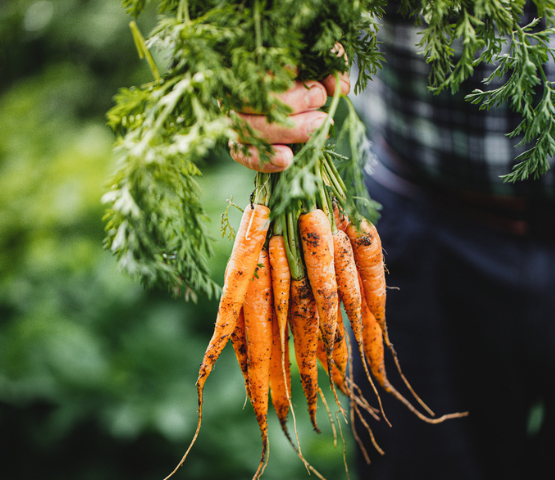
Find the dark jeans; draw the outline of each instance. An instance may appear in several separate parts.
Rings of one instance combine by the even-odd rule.
[[[438,416],[456,411],[469,411],[469,416],[435,425],[425,424],[380,388],[380,393],[391,428],[382,421],[368,420],[378,443],[385,453],[382,457],[373,449],[363,425],[357,424],[357,433],[366,442],[371,461],[369,466],[359,457],[359,480],[461,480],[545,478],[545,471],[552,477],[555,440],[555,240],[510,235],[435,202],[426,196],[411,198],[395,193],[370,179],[368,185],[370,195],[383,205],[382,216],[377,225],[385,252],[388,285],[387,314],[390,338],[396,349],[404,373],[416,391]],[[387,369],[390,382],[412,401],[404,386],[389,355]],[[372,404],[378,405],[359,364],[355,378]]]

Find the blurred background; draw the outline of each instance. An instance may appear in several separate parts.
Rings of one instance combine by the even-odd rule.
[[[139,60],[120,0],[1,0],[0,5],[0,454],[3,478],[10,480],[31,479],[118,480],[162,479],[175,467],[193,436],[197,419],[196,381],[198,368],[213,327],[218,302],[201,299],[193,305],[160,291],[148,291],[118,272],[115,259],[103,249],[103,185],[115,165],[111,150],[114,139],[104,118],[118,89],[152,80],[147,65]],[[242,377],[231,346],[227,347],[206,386],[203,426],[188,461],[174,478],[201,479],[250,479],[258,464],[261,446],[258,427],[251,407],[246,402]],[[210,263],[213,275],[220,283],[232,243],[220,236],[220,217],[229,198],[240,205],[246,204],[252,186],[253,174],[223,155],[207,159],[201,184],[216,252]],[[303,455],[328,479],[346,478],[341,437],[335,446],[328,417],[320,402],[321,436],[312,431],[297,375],[292,388]],[[263,479],[309,479],[308,473],[286,440],[272,411],[270,417],[270,460]],[[138,22],[145,36],[156,23],[156,11],[151,6]],[[351,479],[356,480],[350,428],[343,423]]]

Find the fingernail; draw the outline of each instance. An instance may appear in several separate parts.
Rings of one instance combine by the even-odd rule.
[[[321,126],[324,122],[326,118],[324,117],[319,117],[311,122],[308,126],[307,129],[307,134],[310,135]]]
[[[306,103],[309,108],[318,108],[324,105],[326,101],[327,95],[323,86],[314,85],[307,91],[305,99]]]

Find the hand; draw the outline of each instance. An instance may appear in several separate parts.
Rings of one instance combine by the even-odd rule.
[[[269,162],[260,165],[258,152],[255,147],[250,146],[247,154],[242,153],[240,145],[230,141],[230,154],[234,160],[250,169],[267,173],[283,171],[292,163],[293,153],[287,144],[307,142],[311,134],[315,130],[325,121],[327,114],[317,110],[324,105],[328,96],[332,96],[335,91],[335,77],[331,74],[321,82],[311,81],[303,82],[297,81],[291,89],[277,96],[280,100],[290,106],[292,110],[291,118],[295,123],[294,127],[288,128],[272,123],[268,123],[265,116],[247,110],[239,114],[244,119],[254,128],[260,132],[261,137],[271,144],[274,152]],[[350,81],[348,73],[343,73],[340,78],[341,94],[348,94],[350,90]]]

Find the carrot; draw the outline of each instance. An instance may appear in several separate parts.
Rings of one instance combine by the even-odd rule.
[[[259,256],[264,243],[269,225],[269,208],[263,205],[253,204],[245,208],[226,270],[223,289],[219,305],[214,331],[202,361],[197,382],[198,410],[198,420],[196,432],[187,450],[176,467],[166,478],[171,477],[183,463],[196,440],[199,434],[202,418],[203,393],[205,383],[223,349],[234,330],[245,298],[250,281],[255,271]]]
[[[289,349],[289,335],[287,329],[285,335],[285,351],[282,351],[282,345],[277,318],[274,310],[272,325],[272,333],[273,339],[270,378],[270,387],[272,403],[283,431],[292,446],[309,471],[315,473],[318,478],[324,479],[305,459],[302,454],[296,426],[296,419],[295,414],[291,400],[291,379]],[[298,447],[294,444],[290,436],[286,425],[289,408],[292,415],[295,435]]]
[[[360,276],[358,272],[350,239],[345,232],[350,223],[349,218],[345,212],[340,210],[338,204],[334,200],[333,205],[334,222],[336,229],[333,234],[334,256],[334,263],[340,300],[343,304],[353,332],[363,367],[369,382],[373,389],[378,400],[381,412],[385,421],[391,426],[385,414],[380,396],[369,372],[363,348],[362,327],[362,288],[359,280]],[[362,401],[351,389],[352,401]],[[356,386],[351,380],[352,388]]]
[[[249,205],[245,209],[228,264],[225,275],[223,292],[220,300],[214,333],[204,356],[199,373],[199,377],[197,381],[197,389],[201,394],[206,380],[235,327],[251,280],[256,268],[269,225],[269,209],[262,205]]]
[[[349,353],[345,333],[345,329],[341,313],[339,311],[337,318],[337,325],[334,343],[333,356],[334,363],[340,375],[346,379],[347,365],[349,357]],[[346,380],[342,383],[346,384]]]
[[[380,237],[374,225],[362,218],[359,229],[352,224],[348,225],[346,232],[351,241],[357,267],[361,280],[361,289],[364,293],[365,299],[368,307],[378,322],[386,344],[391,352],[398,371],[405,384],[413,396],[428,413],[433,416],[434,412],[428,407],[416,393],[403,373],[394,347],[390,340],[387,328],[385,311],[386,303],[386,291],[385,268]]]
[[[373,314],[380,325],[387,345],[390,345],[385,319],[386,292],[385,269],[381,241],[375,226],[362,218],[360,225],[360,229],[356,228],[352,223],[348,225],[346,232],[352,244],[355,259],[358,271],[362,279],[363,290],[368,307]]]
[[[310,419],[315,430],[320,433],[316,420],[318,389],[317,351],[318,339],[319,321],[313,294],[306,276],[299,280],[291,279],[291,299],[290,322],[294,343],[294,349],[302,386],[307,402]]]
[[[324,346],[328,363],[328,370],[331,370],[335,332],[337,324],[338,306],[338,297],[333,256],[333,241],[330,223],[325,213],[319,209],[314,209],[308,213],[300,214],[298,223],[307,275],[310,283],[317,307]],[[335,386],[330,375],[330,384],[335,396],[339,408],[343,411],[335,390]]]
[[[385,367],[385,363],[383,333],[377,320],[363,299],[363,330],[364,348],[370,367],[371,371],[379,385],[383,387],[385,391],[391,394],[419,418],[428,423],[436,424],[452,418],[460,418],[468,415],[468,412],[463,412],[444,415],[438,418],[428,418],[419,411],[399,392],[392,386],[387,377]]]
[[[289,306],[291,276],[285,246],[285,238],[281,235],[275,235],[270,238],[268,250],[270,259],[275,309],[279,328],[279,335],[282,347],[284,352],[285,336]]]
[[[269,388],[272,348],[272,332],[273,300],[269,258],[267,250],[262,249],[259,256],[256,274],[249,285],[243,306],[246,330],[248,341],[247,345],[248,365],[248,383],[250,398],[262,434],[262,453],[259,466],[253,478],[258,478],[262,471],[267,452],[268,438],[268,431],[267,418],[269,399]]]
[[[274,299],[274,308],[276,316],[278,336],[280,341],[279,350],[280,358],[275,361],[281,360],[282,376],[286,376],[290,366],[286,364],[286,358],[289,352],[286,344],[287,330],[287,322],[289,310],[291,275],[286,249],[284,235],[275,235],[270,238],[268,249],[271,268],[271,273],[272,287]],[[290,402],[290,383],[285,385],[285,393],[289,403]],[[284,422],[282,426],[284,429]]]
[[[290,395],[290,385],[291,381],[288,349],[283,352],[282,347],[285,343],[281,342],[280,328],[275,311],[272,320],[272,347],[270,377],[270,386],[272,403],[284,432],[288,439],[291,441],[286,426],[287,417],[289,409]]]
[[[339,296],[343,304],[352,329],[366,375],[377,397],[384,419],[388,422],[384,412],[379,394],[372,380],[365,357],[363,345],[362,324],[362,296],[358,273],[350,240],[345,232],[339,230],[333,234],[334,250],[334,260]]]
[[[222,350],[234,329],[249,286],[257,265],[269,225],[269,209],[262,205],[249,205],[245,209],[228,264],[224,281],[224,287],[219,306],[214,333],[204,356],[199,373],[199,377],[197,381],[197,389],[201,394],[205,382]]]
[[[247,346],[247,342],[243,310],[241,310],[236,326],[231,336],[232,344],[240,367],[245,381],[247,396],[250,397],[248,385],[248,367]]]
[[[346,313],[357,342],[362,341],[362,317],[361,308],[362,302],[360,286],[358,280],[358,273],[351,244],[349,239],[343,231],[339,230],[333,234],[334,256],[334,266],[339,297],[345,308]]]

